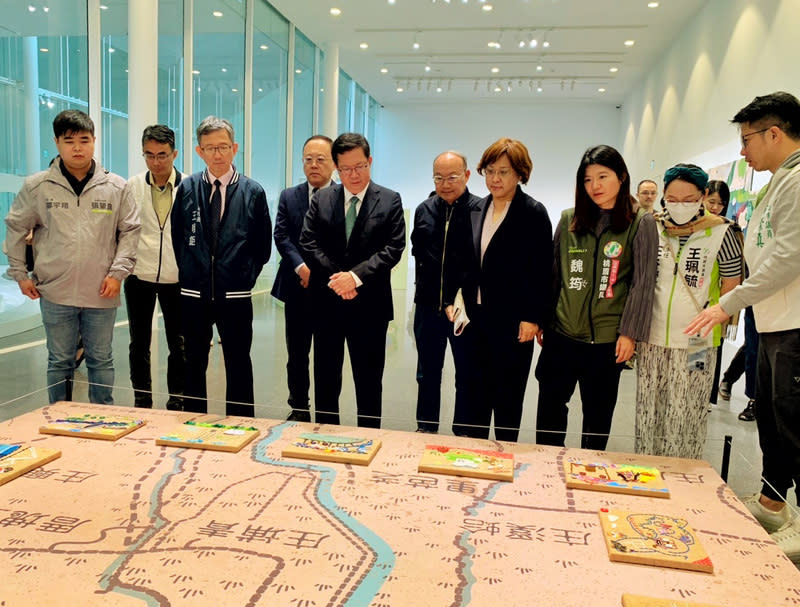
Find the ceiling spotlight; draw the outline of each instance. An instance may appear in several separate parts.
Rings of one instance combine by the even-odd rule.
[[[43,12],[48,13],[49,11],[49,7],[45,6],[43,8]]]
[[[437,87],[436,90],[437,93],[441,93],[443,91],[442,87]]]
[[[624,43],[625,46],[630,47],[634,46],[635,42],[634,40],[626,40]]]
[[[231,92],[236,93],[238,92],[238,89],[237,88],[233,88],[232,87]]]
[[[396,92],[400,93],[404,92],[404,88],[402,87],[397,87],[396,90]]]
[[[502,92],[502,88],[499,86],[495,86],[494,91],[495,92],[500,93],[498,92]]]
[[[548,48],[550,46],[550,42],[546,40],[544,41],[543,41],[542,45],[544,48]]]
[[[432,69],[430,65],[425,65],[424,70],[426,72],[430,72],[431,70]]]
[[[224,74],[225,73],[227,72],[227,68],[221,68],[221,70]]]
[[[213,11],[212,14],[215,17],[219,18],[223,16],[223,13],[220,11]]]
[[[192,74],[197,75],[201,74],[200,73],[200,71],[198,70],[192,70]]]
[[[36,7],[32,5],[30,5],[27,7],[29,12],[34,12],[36,11]]]
[[[647,8],[656,8],[659,6],[659,2],[655,2],[655,1],[653,2],[648,2],[647,6],[649,7]]]
[[[537,89],[536,89],[538,93],[544,92],[543,91],[543,89],[541,85],[537,86]]]
[[[415,50],[420,48],[420,44],[418,41],[418,35],[421,33],[418,31],[414,33],[412,47]]]
[[[526,44],[524,40],[520,40],[520,42],[518,44],[519,48],[525,48]]]
[[[269,48],[269,46],[265,44],[263,44],[258,47],[262,50],[268,50]]]
[[[499,42],[495,41],[491,41],[487,43],[487,45],[489,48],[493,48],[497,49],[501,48],[501,44]]]
[[[101,4],[99,7],[102,10],[107,10],[109,7],[106,5]]]
[[[359,47],[362,49],[366,49],[369,47],[368,43],[364,42],[363,42],[359,44]]]
[[[530,40],[529,45],[530,48],[536,48],[538,45],[538,40],[534,38]]]
[[[611,67],[610,69],[609,67],[609,72],[613,73],[617,73],[619,71],[617,67]]]
[[[388,0],[388,4],[392,5],[396,3],[394,2],[397,0]]]
[[[536,68],[536,71],[541,71],[543,70],[543,66],[540,64],[538,64]]]
[[[601,87],[597,89],[599,93],[603,93],[606,92],[606,89]]]
[[[383,67],[380,69],[380,73],[387,74],[389,70],[387,69],[389,68]]]
[[[302,69],[299,69],[299,68],[295,70],[296,75],[297,74],[301,74],[302,73]]]
[[[109,47],[108,50],[109,53],[114,53],[115,51],[115,49],[113,47]]]
[[[490,4],[485,4],[481,7],[483,11],[488,12],[493,10],[493,6]]]
[[[497,73],[499,72],[499,68],[497,67],[492,67],[490,71],[493,73]]]
[[[43,47],[39,49],[39,51],[44,53],[49,52],[49,49],[44,47]]]
[[[333,7],[335,8],[331,8],[330,11],[329,11],[332,16],[340,16],[342,11],[340,10],[342,9],[337,8]]]

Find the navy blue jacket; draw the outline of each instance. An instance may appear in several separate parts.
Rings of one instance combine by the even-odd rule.
[[[182,295],[200,298],[229,298],[249,297],[256,280],[271,253],[271,224],[265,192],[260,184],[236,172],[227,188],[224,209],[219,228],[216,256],[212,255],[209,212],[213,185],[209,180],[207,171],[201,171],[181,181],[176,193],[176,198],[171,215],[172,240],[179,271],[179,279]]]

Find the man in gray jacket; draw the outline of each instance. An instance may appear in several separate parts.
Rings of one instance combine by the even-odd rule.
[[[19,284],[22,293],[32,299],[39,299],[48,350],[47,382],[50,403],[66,398],[65,378],[73,377],[78,334],[84,341],[89,383],[89,400],[94,403],[113,404],[111,389],[114,381],[113,359],[111,347],[116,310],[120,303],[120,285],[134,267],[140,227],[137,209],[131,195],[125,192],[125,180],[103,169],[93,158],[95,139],[93,122],[87,114],[77,110],[67,110],[58,114],[53,123],[55,142],[59,155],[48,169],[27,178],[6,218],[9,273]],[[34,268],[30,277],[25,264],[25,237],[32,228],[33,233]]]

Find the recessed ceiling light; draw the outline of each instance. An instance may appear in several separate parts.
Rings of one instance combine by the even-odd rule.
[[[601,87],[601,88],[596,89],[598,90],[598,92],[602,93],[606,92],[606,89]]]
[[[656,8],[659,6],[659,2],[648,2],[647,6],[650,8]]]
[[[497,67],[492,67],[491,70],[492,73],[497,73],[499,72],[499,68]]]
[[[380,69],[380,72],[384,74],[389,72],[388,68],[384,67]]]
[[[418,42],[414,42],[412,45],[413,49],[415,49],[415,50],[420,48],[420,44]]]
[[[540,93],[543,92],[543,88],[540,86],[538,86],[536,90]]]
[[[502,92],[502,88],[499,86],[495,86],[494,91],[495,92]]]
[[[36,11],[36,7],[32,5],[30,5],[26,8],[28,8],[29,12],[34,12]]]
[[[617,73],[619,70],[619,68],[615,67],[611,67],[610,69],[609,67],[609,72],[613,73]]]
[[[531,39],[529,43],[529,47],[532,48],[536,48],[538,45],[538,40],[536,39]]]
[[[519,48],[525,48],[526,44],[524,40],[521,40],[518,44]]]
[[[338,16],[341,15],[341,9],[335,7],[330,9],[330,14],[334,16]]]
[[[395,4],[396,0],[388,0],[388,4],[392,5]]]
[[[256,89],[259,91],[257,92],[263,92],[263,88],[258,87],[260,88]]]
[[[49,11],[49,7],[45,6],[44,6],[42,10],[44,11],[42,12],[48,13]]]
[[[109,53],[114,53],[115,51],[115,49],[113,47],[109,47],[108,50]]]
[[[173,92],[175,92],[178,90],[175,88],[171,88],[172,93]]]
[[[221,70],[224,74],[225,73],[227,72],[227,68],[221,68]]]
[[[102,4],[98,7],[102,10],[107,10],[109,7],[106,5],[102,5]]]
[[[223,13],[220,11],[213,11],[212,14],[215,17],[219,18],[223,16]]]
[[[296,75],[297,74],[301,74],[302,73],[302,69],[299,69],[299,68],[295,70]]]
[[[237,88],[233,88],[232,87],[231,92],[236,93],[238,92],[238,89]]]
[[[441,93],[443,91],[442,87],[437,87],[436,90],[437,93]]]
[[[269,48],[269,46],[265,44],[263,44],[258,47],[262,50],[268,50]]]
[[[550,42],[548,41],[544,41],[542,44],[543,47],[548,48],[550,46]]]
[[[403,87],[397,87],[396,90],[396,92],[401,93],[405,90],[404,89]]]
[[[363,42],[359,44],[359,47],[362,49],[366,49],[369,47],[368,43],[364,42]]]
[[[44,53],[49,52],[49,49],[43,47],[39,49],[39,51]]]
[[[192,70],[192,74],[199,75],[200,73],[200,71],[198,70]]]
[[[626,40],[624,43],[624,45],[630,47],[634,46],[635,42],[634,40]]]
[[[485,4],[481,7],[483,11],[488,12],[493,10],[493,6],[490,4]]]
[[[497,49],[501,48],[501,44],[499,42],[495,41],[491,41],[487,43],[487,46],[491,48],[495,48]]]
[[[427,64],[424,68],[425,72],[430,72],[432,68],[428,65]]]
[[[541,71],[543,70],[543,66],[540,64],[538,65],[537,65],[536,69],[537,71]]]

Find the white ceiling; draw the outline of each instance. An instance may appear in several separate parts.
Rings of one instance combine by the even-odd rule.
[[[648,8],[648,0],[393,0],[281,0],[269,1],[322,49],[332,42],[340,46],[340,66],[382,104],[487,99],[599,100],[620,103],[707,0],[660,0],[658,8]],[[534,37],[538,46],[520,48],[520,41]],[[329,14],[333,6],[341,10],[339,17]],[[500,42],[501,48],[488,47],[488,42]],[[633,47],[624,46],[625,40],[635,40]],[[491,11],[482,10],[485,3],[493,5]],[[415,40],[420,49],[411,48]]]

